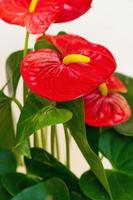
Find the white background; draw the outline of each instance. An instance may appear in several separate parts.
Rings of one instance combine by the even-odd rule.
[[[55,34],[61,30],[72,33],[78,34],[84,37],[93,42],[101,44],[109,48],[114,55],[116,59],[118,67],[117,70],[118,71],[125,73],[128,75],[133,76],[133,0],[94,0],[91,10],[86,14],[78,19],[72,22],[60,24],[54,24],[49,28],[48,32]],[[22,49],[23,47],[25,32],[24,28],[12,25],[12,26],[0,21],[0,81],[0,88],[4,84],[5,78],[4,64],[7,56],[12,52],[19,49]],[[81,161],[81,155],[77,154],[74,147],[73,150],[73,154],[76,154],[73,161],[73,166],[76,170],[79,175],[86,166],[87,169],[87,165],[85,165],[84,161]],[[34,41],[36,37],[32,35],[30,41],[30,46],[33,47]]]

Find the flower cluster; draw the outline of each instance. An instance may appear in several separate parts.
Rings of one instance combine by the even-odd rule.
[[[54,36],[48,35],[44,37],[55,47],[54,49],[48,48],[32,51],[23,59],[21,66],[21,74],[26,84],[33,92],[42,97],[61,102],[73,100],[80,97],[84,97],[85,109],[85,120],[87,124],[94,126],[110,126],[121,123],[128,119],[131,114],[130,108],[126,100],[118,92],[126,92],[126,88],[120,80],[115,76],[113,74],[116,68],[116,63],[114,57],[108,49],[98,44],[94,44],[79,36],[68,34]],[[25,0],[21,1],[17,0],[0,0],[0,18],[9,23],[27,27],[28,32],[33,34],[44,33],[52,23],[66,22],[77,18],[85,13],[91,6],[92,0],[46,0],[48,1],[40,0]]]

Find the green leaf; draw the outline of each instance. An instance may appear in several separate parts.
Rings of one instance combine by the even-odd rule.
[[[107,175],[111,189],[111,190],[113,197],[114,200],[132,200],[133,198],[133,177],[127,175],[119,172],[111,171],[107,171]]]
[[[126,173],[133,176],[133,138],[127,137],[116,133],[118,132],[114,131],[116,130],[110,129],[106,131],[105,132],[105,133],[101,135],[100,139],[100,143],[99,146],[102,153],[105,156],[109,159],[113,167],[118,170]]]
[[[16,171],[17,163],[16,159],[14,155],[11,151],[7,150],[1,150],[0,153],[0,176],[2,176],[12,172],[15,172]]]
[[[90,199],[78,193],[74,192],[72,193],[70,193],[70,200],[90,200]]]
[[[35,45],[34,49],[37,50],[47,48],[58,51],[56,47],[54,45],[44,38],[45,39],[39,40],[35,43]]]
[[[12,199],[13,200],[69,200],[69,194],[67,189],[64,183],[64,182],[57,178],[53,178],[45,182],[40,183],[34,186],[28,188],[24,190]]]
[[[19,173],[12,173],[7,175],[3,177],[2,178],[2,183],[4,187],[8,192],[10,194],[13,196],[17,195],[19,193],[26,188],[36,184],[39,182],[35,179],[31,178],[26,175]]]
[[[126,122],[116,126],[114,128],[118,133],[128,136],[132,136],[133,138],[133,87],[132,89],[133,85],[133,78],[129,77],[119,73],[115,74],[124,82],[128,89],[128,91],[125,95],[124,93],[123,95],[127,100],[129,104],[131,107],[132,111],[132,115],[130,119]]]
[[[49,102],[45,100],[41,100],[41,99],[36,97],[32,94],[30,94],[25,104],[24,108],[23,108],[21,113],[20,118],[17,125],[16,144],[16,151],[19,151],[29,136],[41,128],[51,125],[54,125],[66,122],[72,118],[72,114],[69,110],[63,109],[58,109],[55,107],[54,107],[52,102],[49,103]],[[27,155],[25,151],[24,149],[24,152],[22,147],[22,153],[23,151],[24,155]]]
[[[133,198],[133,177],[127,175],[119,172],[108,170],[106,172],[110,186],[113,198],[113,200],[132,200]],[[82,175],[80,182],[81,189],[82,189],[85,194],[93,200],[108,200],[108,198],[104,190],[96,178],[95,175],[90,172],[86,172],[86,173]]]
[[[111,196],[110,189],[108,183],[104,169],[102,164],[100,160],[97,156],[92,150],[87,141],[86,132],[84,121],[84,112],[83,99],[81,98],[70,102],[60,103],[58,105],[69,110],[73,113],[73,117],[67,124],[68,128],[69,128],[72,135],[81,151],[84,156],[89,164],[92,170],[102,184],[108,192],[111,198]]]
[[[99,128],[93,127],[86,125],[86,130],[87,140],[92,150],[98,155],[99,149]]]
[[[17,129],[17,144],[22,143],[33,133],[41,128],[51,125],[55,125],[58,124],[63,123],[71,119],[72,117],[72,113],[64,109],[58,109],[53,107],[47,106],[40,110],[36,113],[22,121],[19,121]]]
[[[90,171],[89,171],[85,173],[81,176],[79,183],[81,189],[85,195],[93,200],[110,200],[110,199],[106,191],[101,184],[96,178],[94,174]]]
[[[14,144],[15,140],[14,128],[13,127],[13,122],[11,110],[11,99],[5,95],[4,94],[1,90],[0,92],[0,148],[3,149],[11,149]]]
[[[0,180],[0,200],[10,200],[11,199],[11,195],[6,191],[1,182]]]
[[[39,177],[44,178],[42,179],[46,180],[53,177],[57,177],[63,180],[66,184],[68,188],[72,191],[80,191],[78,184],[78,178],[61,163],[50,154],[42,149],[38,148],[32,148],[31,151],[32,160],[25,157],[25,162],[28,174]]]
[[[64,31],[60,31],[59,33],[58,31],[58,35],[64,35],[68,34]]]
[[[21,50],[22,51],[18,51],[11,54],[8,58],[6,62],[6,67],[7,81],[9,81],[8,87],[9,85],[9,91],[12,96],[14,96],[16,93],[16,91],[18,83],[20,76],[20,65],[23,58],[23,51]]]
[[[126,122],[116,126],[114,128],[118,133],[123,135],[133,137],[133,116],[131,116],[131,118]]]

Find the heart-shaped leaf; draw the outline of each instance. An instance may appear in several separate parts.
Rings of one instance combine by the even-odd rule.
[[[105,156],[109,159],[113,167],[114,168],[118,170],[126,173],[133,176],[133,138],[128,137],[118,134],[115,130],[111,129],[107,129],[104,134],[101,135],[100,140],[100,144],[99,144],[101,152]]]
[[[68,190],[64,182],[57,178],[53,178],[45,182],[40,183],[34,186],[28,188],[24,190],[12,199],[13,200],[69,200],[69,195]]]
[[[79,183],[81,189],[85,195],[93,200],[110,200],[110,199],[107,193],[103,187],[100,183],[96,178],[94,174],[93,175],[92,171],[89,171],[85,173],[81,176]]]
[[[107,171],[107,175],[111,190],[112,194],[114,200],[132,200],[133,196],[133,177],[127,175],[123,173],[115,171]]]
[[[9,91],[12,96],[16,94],[16,91],[18,83],[20,76],[20,65],[23,58],[23,51],[21,50],[22,51],[18,51],[11,54],[8,58],[6,62],[6,69],[7,81],[9,81],[8,83]]]
[[[75,192],[71,193],[70,194],[70,200],[90,200],[90,199],[86,197]]]
[[[18,173],[11,173],[3,177],[2,178],[2,183],[4,187],[8,192],[10,194],[13,196],[17,195],[19,193],[26,188],[36,184],[38,183],[37,179],[35,179],[31,178],[26,175]]]
[[[133,83],[133,78],[129,77],[119,73],[115,74],[124,82],[128,89],[128,91],[125,95],[124,93],[123,95],[127,100],[130,106],[131,106],[132,112],[132,117],[126,122],[121,124],[114,127],[116,131],[120,133],[121,134],[128,136],[132,136],[133,138],[133,87],[132,89]]]
[[[16,171],[17,163],[16,159],[14,155],[11,151],[7,150],[1,150],[0,153],[0,176],[3,176],[9,173],[14,172]]]
[[[133,177],[127,175],[123,173],[115,171],[107,170],[106,172],[110,186],[113,198],[113,200],[132,200],[133,196],[133,189],[132,191],[133,185]],[[83,174],[80,181],[80,186],[83,192],[89,197],[93,200],[109,200],[109,199],[102,186],[98,181],[95,176],[92,172],[87,172]]]
[[[31,154],[32,158],[30,159],[29,159],[25,157],[25,162],[28,174],[30,174],[33,176],[35,176],[43,178],[45,180],[46,180],[55,176],[61,179],[65,182],[67,186],[71,191],[76,191],[74,192],[80,191],[78,184],[78,178],[61,163],[50,154],[42,149],[38,148],[32,148],[31,150]]]
[[[44,99],[44,100],[39,98],[32,94],[30,94],[29,97],[28,97],[24,107],[22,110],[17,126],[16,142],[16,146],[15,148],[16,152],[19,151],[20,151],[21,148],[24,155],[27,155],[27,153],[24,147],[22,149],[23,144],[25,144],[26,138],[27,140],[29,136],[41,128],[51,125],[55,125],[61,123],[63,123],[71,119],[72,118],[72,114],[69,110],[63,109],[59,109],[54,106],[53,107],[53,102],[50,102]]]
[[[3,149],[12,149],[10,148],[14,145],[15,139],[15,135],[14,133],[13,122],[11,108],[11,99],[5,95],[4,94],[1,90],[0,93],[0,148]]]
[[[11,199],[11,195],[6,191],[1,182],[0,180],[0,200],[10,200]]]
[[[56,47],[54,45],[44,38],[43,38],[39,40],[35,43],[35,47],[34,48],[35,50],[47,48],[52,49],[58,51]]]
[[[12,152],[8,150],[0,150],[0,200],[9,200],[11,199],[11,195],[7,192],[3,185],[1,181],[1,177],[8,174],[12,172],[15,172],[16,171],[17,163],[15,158]]]

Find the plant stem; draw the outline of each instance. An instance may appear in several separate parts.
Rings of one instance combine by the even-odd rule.
[[[58,137],[57,128],[54,124],[52,127],[51,125],[51,152],[54,157],[57,157],[58,160],[60,160],[60,155],[59,148]]]
[[[54,124],[52,127],[51,125],[51,153],[55,158],[55,142],[56,136],[55,138],[56,134],[56,128]]]
[[[47,147],[47,128],[43,128],[39,131],[41,131],[41,138],[42,146],[46,151]]]
[[[55,141],[56,139],[56,147],[57,159],[60,160],[60,156],[59,147],[58,135],[57,130],[56,128],[55,138],[56,136]]]
[[[39,147],[40,145],[38,132],[35,132],[34,135],[34,147]]]
[[[66,165],[68,168],[69,170],[70,168],[70,142],[69,133],[67,127],[64,125],[65,141],[66,141]]]
[[[25,41],[24,45],[23,58],[27,55],[28,51],[29,39],[29,32],[26,32]],[[26,99],[28,92],[27,86],[26,86],[24,82],[23,83],[23,104],[25,104]],[[30,139],[28,139],[29,145],[30,147]]]
[[[29,38],[29,34],[30,33],[26,32],[25,41],[24,48],[23,57],[25,57],[27,55],[28,51]],[[27,85],[26,87],[25,83],[23,83],[23,100],[25,104],[27,94],[28,92]]]
[[[29,33],[27,31],[26,33],[24,47],[23,57],[25,57],[26,56],[28,51],[29,37]]]
[[[21,111],[23,107],[19,100],[15,97],[15,96],[11,98],[13,102],[14,100],[15,103],[18,107],[20,111]]]

